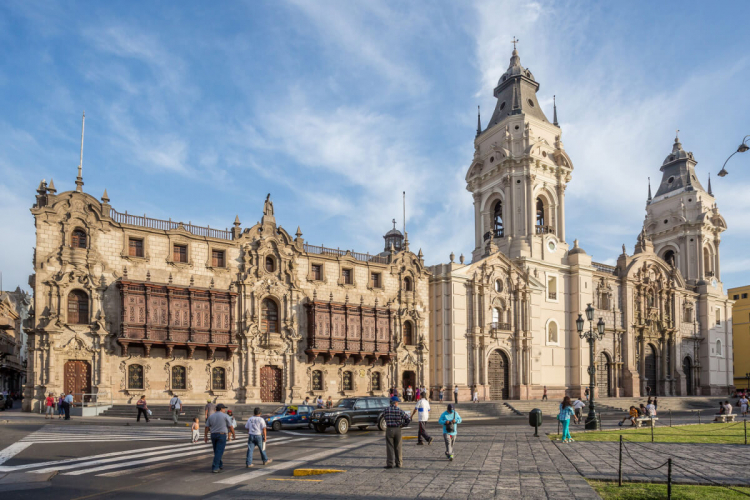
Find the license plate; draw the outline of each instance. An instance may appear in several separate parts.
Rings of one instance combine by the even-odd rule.
[[[313,423],[317,423],[319,420],[317,419],[313,419],[311,420]]]

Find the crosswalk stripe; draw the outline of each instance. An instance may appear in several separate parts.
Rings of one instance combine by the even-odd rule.
[[[156,462],[172,458],[177,458],[200,454],[209,454],[214,452],[210,449],[208,450],[198,450],[191,452],[168,455],[163,455],[151,458],[121,463],[112,464],[71,472],[63,473],[63,475],[79,475],[119,468]],[[239,448],[247,447],[247,442],[229,444],[225,449],[230,451]],[[277,438],[277,442],[280,440],[287,441],[291,438]],[[97,463],[94,462],[86,465],[94,465]],[[270,442],[271,440],[266,441]]]
[[[31,445],[31,443],[26,443],[18,442],[12,444],[1,451],[0,452],[0,464],[1,464],[9,460],[22,451]]]

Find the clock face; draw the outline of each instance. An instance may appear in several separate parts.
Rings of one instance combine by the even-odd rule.
[[[555,244],[554,240],[549,240],[547,245],[550,252],[554,252],[556,249],[556,242]]]

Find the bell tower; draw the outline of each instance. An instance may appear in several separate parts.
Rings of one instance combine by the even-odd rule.
[[[727,227],[724,218],[720,215],[716,201],[713,195],[709,177],[706,191],[697,178],[695,168],[697,163],[692,152],[685,152],[677,136],[671,152],[665,159],[661,167],[662,179],[654,197],[651,197],[649,184],[649,196],[647,202],[644,229],[653,242],[655,251],[661,258],[677,267],[686,280],[695,284],[715,284],[721,281],[719,252],[720,236]]]
[[[473,159],[466,175],[467,190],[473,193],[475,214],[475,247],[472,260],[477,261],[487,255],[500,251],[512,258],[522,257],[545,260],[559,261],[566,252],[564,203],[565,189],[570,180],[573,166],[563,147],[555,102],[553,122],[549,122],[537,99],[538,83],[529,69],[522,67],[514,38],[514,47],[508,69],[500,78],[493,94],[498,101],[487,126],[483,131],[479,120]]]

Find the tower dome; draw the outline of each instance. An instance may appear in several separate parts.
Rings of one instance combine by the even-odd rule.
[[[393,228],[387,232],[384,236],[385,242],[385,246],[384,251],[389,252],[392,245],[396,252],[402,250],[403,246],[404,237],[400,230],[396,230],[396,220],[394,219],[392,220]]]

